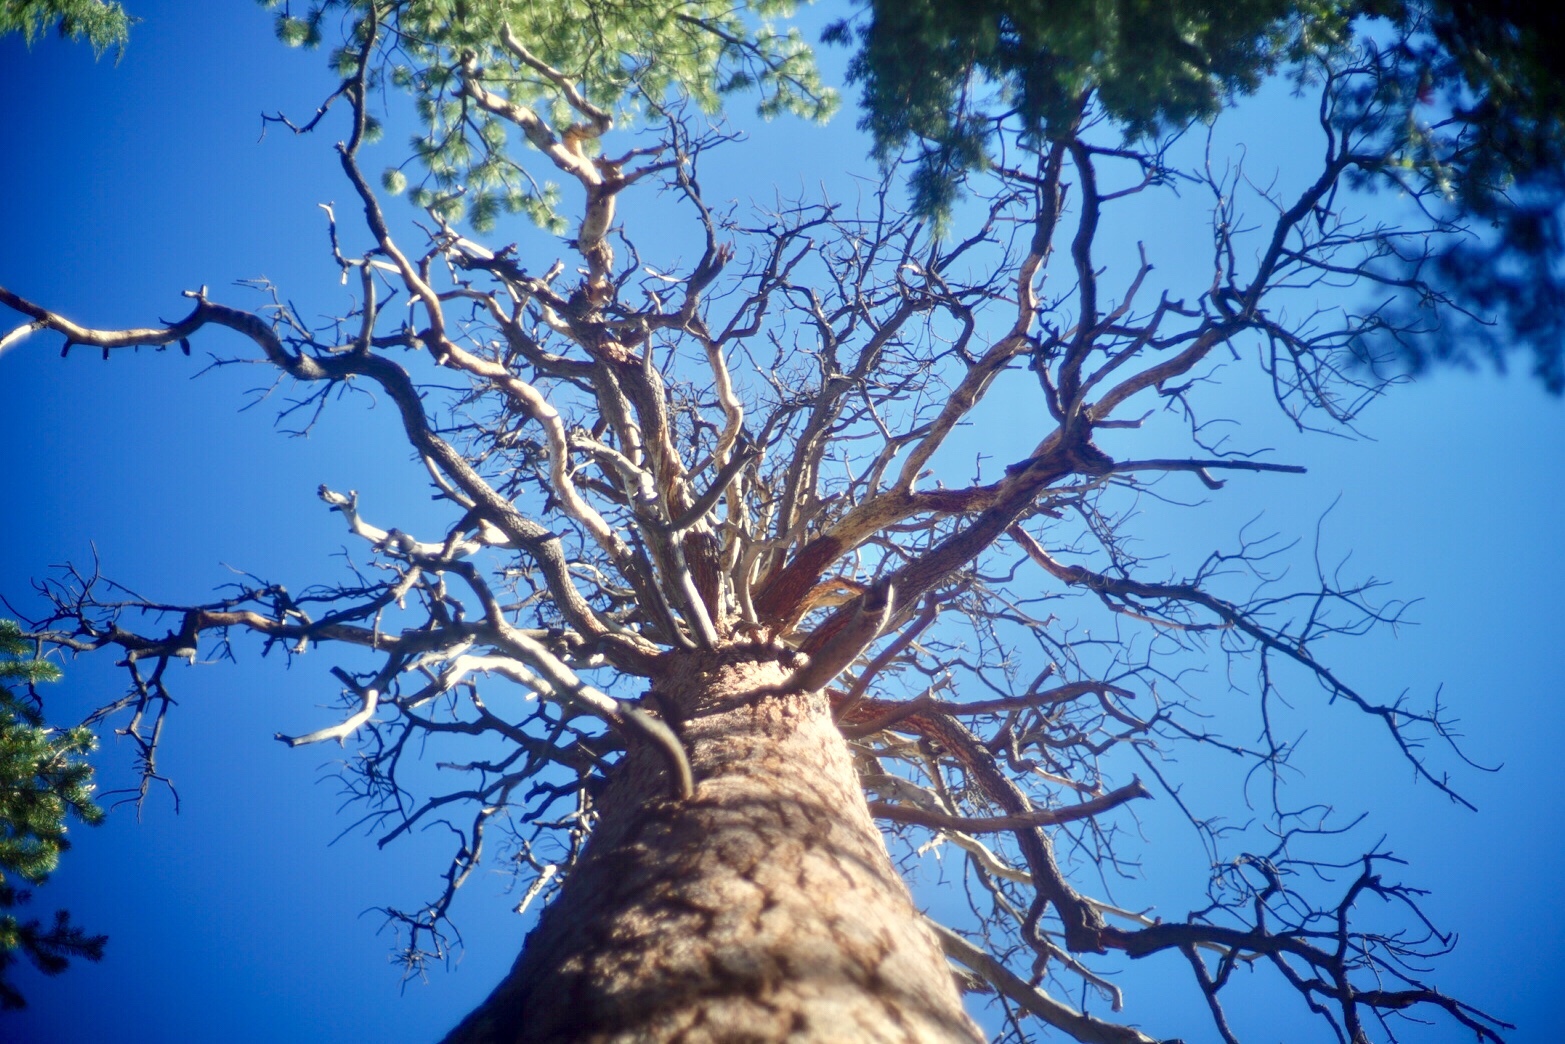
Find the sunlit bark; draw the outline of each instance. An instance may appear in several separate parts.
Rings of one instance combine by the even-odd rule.
[[[662,762],[650,752],[634,748],[610,778],[599,823],[580,863],[529,939],[512,972],[491,997],[446,1039],[453,1044],[565,1041],[724,1041],[753,1040],[939,1042],[983,1039],[966,1015],[937,940],[916,911],[867,810],[848,752],[821,693],[790,691],[775,652],[740,647],[721,652],[680,655],[656,681],[653,700],[667,711],[688,751],[697,786],[690,801],[669,801]]]

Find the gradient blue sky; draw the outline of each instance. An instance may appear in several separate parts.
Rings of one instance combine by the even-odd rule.
[[[1371,811],[1364,831],[1412,862],[1405,879],[1433,890],[1428,908],[1463,941],[1432,977],[1447,990],[1520,1024],[1515,1041],[1565,1040],[1565,1016],[1554,992],[1565,953],[1560,796],[1565,793],[1565,710],[1558,663],[1565,646],[1564,406],[1521,376],[1443,372],[1396,391],[1368,412],[1361,441],[1266,432],[1281,459],[1309,464],[1309,476],[1242,484],[1220,516],[1240,522],[1263,510],[1277,527],[1306,534],[1330,504],[1324,546],[1418,603],[1411,627],[1339,647],[1332,660],[1362,687],[1383,695],[1444,689],[1476,761],[1506,764],[1496,776],[1463,770],[1447,757],[1476,815],[1415,784],[1380,736],[1341,710],[1310,711],[1304,756],[1323,799]],[[0,1039],[45,1042],[428,1040],[437,1037],[495,985],[526,932],[495,876],[474,875],[456,911],[466,944],[459,964],[402,988],[373,907],[427,897],[448,855],[444,837],[413,837],[381,851],[349,826],[330,778],[333,749],[286,750],[270,736],[324,725],[336,692],[327,656],[311,654],[290,673],[250,653],[239,663],[180,670],[162,769],[180,784],[180,811],[158,794],[139,820],[124,809],[101,829],[85,831],[37,902],[41,913],[63,904],[111,940],[106,960],[49,981],[23,974],[31,1012],[0,1018]],[[289,52],[272,41],[268,14],[249,2],[200,5],[151,0],[130,5],[142,20],[122,63],[49,39],[28,50],[14,37],[0,43],[0,283],[91,324],[129,327],[184,313],[180,291],[204,284],[232,304],[256,302],[232,281],[263,275],[304,302],[330,301],[338,286],[317,204],[349,197],[329,147],[338,129],[311,140],[261,132],[260,112],[309,113],[330,88],[320,55]],[[96,553],[107,575],[154,599],[200,600],[238,568],[302,585],[327,573],[345,535],[313,495],[318,484],[355,490],[397,522],[428,501],[387,412],[352,399],[335,404],[307,440],[278,433],[273,401],[240,411],[271,378],[261,370],[235,366],[192,381],[207,352],[243,351],[244,343],[215,332],[199,338],[195,352],[59,358],[57,339],[38,336],[0,358],[0,438],[7,451],[7,496],[0,500],[0,592],[27,610],[29,580]],[[758,130],[731,162],[795,190],[866,166],[850,113],[825,130],[782,120]],[[1147,1031],[1207,1041],[1211,1031],[1177,961],[1134,974],[1171,983],[1134,1009]],[[64,721],[122,689],[122,677],[105,658],[70,662],[49,711]],[[1312,1039],[1288,997],[1261,989],[1239,1015],[1258,1041]],[[1256,101],[1238,133],[1285,140],[1293,133],[1285,100]],[[1184,881],[1159,881],[1176,903],[1199,906],[1200,864]],[[124,780],[129,751],[104,737],[104,780]],[[753,174],[737,195],[768,198],[772,184]],[[1447,1024],[1406,1040],[1467,1040]]]

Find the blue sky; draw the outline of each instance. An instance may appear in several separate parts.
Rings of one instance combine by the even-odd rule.
[[[1414,781],[1380,736],[1340,708],[1301,708],[1310,785],[1331,802],[1372,813],[1363,830],[1412,862],[1405,879],[1432,890],[1428,908],[1463,941],[1432,978],[1446,989],[1521,1025],[1515,1041],[1565,1040],[1554,984],[1565,955],[1565,911],[1560,908],[1565,716],[1557,659],[1565,645],[1565,528],[1561,525],[1565,406],[1522,377],[1445,371],[1395,391],[1366,414],[1363,440],[1295,436],[1247,403],[1280,459],[1308,464],[1309,476],[1232,484],[1211,518],[1231,527],[1263,510],[1276,528],[1306,533],[1333,502],[1322,535],[1328,558],[1393,582],[1395,596],[1418,599],[1412,627],[1338,646],[1331,662],[1380,695],[1444,689],[1476,761],[1506,766],[1492,776],[1450,765],[1476,816]],[[442,837],[416,837],[380,851],[351,825],[330,778],[336,749],[286,750],[270,736],[324,725],[337,689],[325,655],[306,656],[291,672],[250,652],[239,663],[182,669],[162,769],[180,784],[179,813],[164,795],[86,831],[37,901],[41,913],[63,905],[112,938],[106,960],[50,981],[24,976],[31,1012],[0,1018],[0,1037],[30,1042],[435,1039],[494,986],[526,932],[495,876],[475,875],[456,910],[466,943],[458,966],[402,988],[374,907],[428,896],[447,855]],[[318,204],[348,198],[326,136],[303,140],[262,130],[260,112],[309,113],[330,88],[320,55],[286,51],[271,40],[268,15],[252,3],[209,5],[198,20],[172,0],[132,5],[142,21],[121,64],[54,41],[0,40],[0,283],[94,325],[129,326],[184,313],[180,291],[205,284],[229,304],[259,303],[233,281],[262,276],[305,301],[330,301],[337,285]],[[199,601],[238,568],[303,585],[330,569],[345,535],[313,495],[319,484],[354,490],[393,519],[418,511],[426,490],[385,410],[353,398],[334,404],[307,440],[280,434],[264,370],[236,365],[193,379],[209,353],[242,353],[240,340],[203,334],[191,359],[172,352],[59,357],[54,337],[37,337],[0,357],[0,435],[7,450],[8,494],[0,504],[0,592],[26,610],[29,580],[96,554],[106,574],[152,598]],[[850,113],[825,130],[784,120],[758,129],[732,163],[796,190],[866,166]],[[1178,962],[1130,973],[1172,983],[1136,1010],[1147,1030],[1204,1041],[1209,1031]],[[50,712],[63,721],[119,691],[123,678],[105,658],[70,662]],[[1304,1040],[1298,1007],[1262,989],[1243,1015],[1259,1040]],[[1287,101],[1267,96],[1235,134],[1287,139]],[[129,750],[104,737],[104,779],[124,779]],[[773,185],[750,174],[735,196],[768,199]],[[1171,891],[1202,885],[1199,863],[1192,878],[1151,882]],[[1467,1039],[1445,1024],[1409,1040]],[[1183,530],[1152,533],[1175,550]]]

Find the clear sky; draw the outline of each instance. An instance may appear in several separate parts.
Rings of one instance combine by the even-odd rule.
[[[1565,1016],[1554,992],[1565,954],[1562,884],[1565,707],[1558,663],[1565,646],[1564,406],[1523,377],[1443,371],[1392,393],[1365,416],[1365,439],[1299,438],[1276,425],[1276,458],[1308,464],[1309,476],[1230,484],[1226,520],[1257,515],[1306,536],[1334,500],[1322,537],[1329,556],[1392,583],[1418,625],[1337,647],[1331,662],[1379,696],[1444,690],[1475,760],[1506,767],[1492,776],[1443,760],[1479,813],[1458,809],[1412,776],[1370,724],[1337,709],[1305,709],[1305,759],[1322,799],[1371,813],[1362,831],[1411,861],[1404,879],[1432,890],[1428,908],[1462,943],[1431,977],[1447,991],[1521,1025],[1515,1041],[1565,1040]],[[36,902],[41,914],[63,905],[111,938],[106,960],[50,981],[21,976],[32,1011],[0,1018],[0,1039],[45,1042],[429,1040],[440,1035],[497,983],[526,933],[497,877],[475,874],[455,912],[466,943],[459,964],[402,988],[376,908],[430,896],[448,855],[444,836],[411,838],[379,851],[340,807],[329,749],[288,750],[270,737],[326,725],[337,689],[325,655],[307,655],[289,672],[249,647],[238,663],[181,669],[161,768],[179,784],[179,813],[165,794],[85,831]],[[338,291],[318,204],[349,197],[329,146],[341,130],[302,140],[262,130],[261,111],[308,114],[329,90],[322,55],[287,51],[271,39],[268,14],[249,2],[200,5],[144,0],[126,59],[96,62],[84,46],[0,40],[0,283],[89,324],[130,327],[184,314],[180,291],[206,284],[228,304],[259,304],[236,280],[265,276],[309,310]],[[240,569],[302,586],[328,573],[347,537],[313,494],[319,484],[352,490],[396,521],[428,501],[387,410],[362,399],[334,403],[307,440],[280,433],[265,371],[237,365],[194,379],[209,353],[242,353],[245,343],[211,332],[188,360],[176,352],[59,357],[57,338],[38,336],[0,357],[0,444],[6,448],[7,494],[0,502],[0,593],[27,611],[29,582],[63,563],[100,561],[106,575],[151,598],[198,602]],[[731,162],[750,179],[732,194],[762,199],[868,166],[849,112],[825,130],[785,120],[760,128]],[[1172,988],[1135,1009],[1148,1032],[1211,1038],[1183,966],[1167,963]],[[104,658],[69,662],[49,713],[65,721],[121,691],[124,677]],[[1262,989],[1243,1016],[1259,1041],[1306,1039],[1297,1004]],[[1272,97],[1250,106],[1249,135],[1288,137],[1288,105]],[[125,781],[130,751],[104,737],[104,781]],[[1201,904],[1184,882],[1168,883],[1176,911]],[[1410,1040],[1466,1040],[1448,1024]]]

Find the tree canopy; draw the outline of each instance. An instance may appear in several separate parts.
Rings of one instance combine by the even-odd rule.
[[[63,36],[78,40],[85,39],[100,56],[112,46],[122,52],[128,41],[131,20],[120,3],[101,0],[0,0],[0,36],[20,31],[29,43],[53,26]]]
[[[308,419],[361,387],[389,401],[442,514],[393,527],[352,490],[319,489],[357,549],[347,573],[302,586],[248,575],[209,601],[145,600],[74,569],[47,583],[31,639],[70,651],[115,650],[131,686],[111,707],[152,783],[173,664],[231,650],[243,634],[283,657],[337,647],[342,716],[285,743],[353,742],[343,779],[386,843],[438,821],[458,836],[440,893],[419,910],[387,910],[410,969],[449,953],[452,898],[498,840],[526,898],[553,904],[513,974],[457,1039],[490,1039],[522,1003],[604,986],[599,951],[551,962],[578,923],[632,932],[638,917],[592,905],[641,856],[615,847],[644,829],[687,839],[668,859],[724,864],[707,816],[741,783],[824,819],[804,832],[836,840],[853,815],[885,822],[893,859],[912,874],[942,851],[967,890],[950,923],[926,929],[888,881],[855,881],[867,910],[901,909],[914,946],[956,962],[964,988],[992,999],[999,1036],[1026,1039],[1041,1023],[1081,1040],[1149,1041],[1143,1029],[1068,1006],[1060,997],[1093,994],[1119,1010],[1114,960],[1171,957],[1231,1041],[1223,1006],[1240,970],[1269,967],[1344,1039],[1362,1040],[1411,1009],[1497,1040],[1504,1023],[1432,983],[1421,966],[1448,948],[1384,848],[1327,854],[1338,820],[1286,796],[1296,742],[1273,723],[1286,701],[1318,695],[1361,712],[1422,781],[1462,801],[1439,759],[1457,757],[1452,717],[1438,700],[1376,695],[1326,662],[1334,639],[1399,623],[1405,607],[1251,530],[1195,548],[1141,550],[1135,521],[1143,503],[1245,495],[1303,469],[1213,429],[1228,406],[1212,389],[1230,359],[1253,368],[1223,379],[1272,396],[1294,425],[1343,430],[1459,317],[1523,326],[1460,260],[1473,252],[1536,259],[1503,182],[1547,177],[1492,128],[1500,101],[1457,112],[1469,93],[1545,73],[1521,48],[1474,73],[1479,36],[1459,11],[1236,8],[1204,21],[1198,9],[1076,5],[1065,11],[878,5],[831,35],[862,46],[854,68],[886,171],[855,206],[807,196],[751,208],[709,188],[722,155],[746,147],[714,115],[726,94],[756,87],[762,114],[826,115],[834,103],[800,39],[766,25],[783,6],[359,2],[280,11],[277,35],[294,44],[332,39],[337,88],[308,119],[270,118],[298,132],[338,126],[337,159],[363,221],[328,210],[331,257],[349,294],[321,321],[272,286],[248,309],[193,289],[185,318],[121,330],[87,325],[9,286],[0,301],[20,316],[0,352],[52,330],[72,349],[190,346],[211,326],[235,332],[296,396],[285,412]],[[1233,98],[1280,71],[1314,99],[1314,169],[1268,183],[1195,141]],[[1126,818],[1156,793],[1187,816],[1211,859],[1212,887],[1183,917],[1116,904],[1111,882],[1144,857]],[[1184,749],[1223,752],[1270,789],[1251,828],[1232,828],[1187,807],[1179,759]],[[1105,241],[1113,213],[1194,202],[1204,247],[1153,267],[1167,236],[1124,251]],[[411,193],[418,224],[383,202],[367,169],[379,126],[415,125],[411,162],[382,166],[381,187]],[[709,939],[685,917],[710,897],[675,891],[644,941]],[[1207,722],[1213,687],[1251,698],[1234,734]],[[1349,919],[1371,897],[1406,913],[1413,929]],[[852,793],[823,805],[798,778],[818,747],[821,793],[847,780]],[[783,898],[801,922],[833,896],[803,888]],[[759,735],[711,704],[769,707]],[[933,1020],[970,1037],[939,1004],[945,966],[927,982]],[[975,463],[954,454],[969,425],[990,439]],[[1405,193],[1382,213],[1357,190],[1379,185]],[[1447,118],[1419,117],[1436,85],[1449,92]],[[1499,229],[1475,245],[1466,222],[1493,214]],[[663,979],[636,988],[663,999],[693,987]],[[783,831],[775,859],[815,843]]]
[[[413,96],[424,131],[413,140],[409,161],[386,169],[381,181],[392,194],[404,191],[409,166],[415,171],[414,203],[454,220],[464,216],[480,231],[490,230],[501,212],[522,213],[560,232],[564,222],[556,212],[557,195],[508,138],[513,133],[541,152],[567,147],[590,159],[599,158],[600,140],[613,126],[662,119],[665,104],[691,105],[708,114],[717,113],[725,96],[754,90],[763,117],[789,113],[823,121],[837,109],[836,94],[821,83],[810,51],[796,28],[774,29],[774,20],[793,12],[792,0],[665,4],[592,1],[540,4],[501,0],[408,1],[374,6],[372,20],[361,16],[372,7],[363,0],[326,0],[297,15],[279,0],[263,0],[265,6],[277,8],[277,37],[290,45],[320,45],[324,21],[340,12],[354,20],[349,40],[331,52],[330,63],[340,75],[351,78],[365,55],[354,39],[372,28],[384,34],[364,71],[364,87],[372,90],[384,82]],[[535,110],[533,117],[517,121],[513,114]],[[366,130],[374,137],[378,126],[372,118]],[[551,125],[561,141],[548,141]]]
[[[1332,116],[1344,132],[1373,133],[1380,139],[1354,159],[1353,184],[1413,193],[1454,221],[1471,221],[1471,235],[1446,243],[1434,257],[1399,259],[1415,280],[1436,287],[1456,306],[1427,337],[1394,343],[1397,355],[1418,369],[1432,359],[1469,360],[1478,345],[1498,360],[1512,346],[1532,349],[1534,372],[1556,395],[1565,389],[1565,287],[1558,274],[1565,247],[1559,215],[1565,200],[1565,71],[1554,43],[1565,31],[1561,13],[1545,5],[1437,0],[1174,2],[1056,3],[874,0],[858,16],[835,23],[827,38],[859,46],[849,73],[862,87],[865,112],[860,124],[873,135],[877,155],[889,161],[917,142],[912,178],[915,210],[938,215],[950,209],[966,173],[989,165],[1001,125],[1010,120],[1042,139],[1065,132],[1082,120],[1085,99],[1132,140],[1213,118],[1237,96],[1254,92],[1268,75],[1286,74],[1302,89],[1353,54],[1370,54],[1372,67],[1353,99],[1341,98]],[[1403,302],[1411,311],[1428,302]]]
[[[103,811],[93,800],[92,769],[85,759],[96,749],[96,737],[84,726],[63,730],[45,726],[35,688],[39,683],[57,681],[61,672],[53,665],[30,655],[30,646],[15,621],[0,620],[0,1009],[24,1008],[25,1000],[8,969],[21,956],[48,975],[63,973],[72,958],[101,960],[107,937],[89,934],[61,909],[48,927],[36,919],[20,920],[13,911],[32,900],[30,887],[44,883],[57,866],[61,853],[69,848],[67,820],[70,816],[90,825],[103,821]]]

